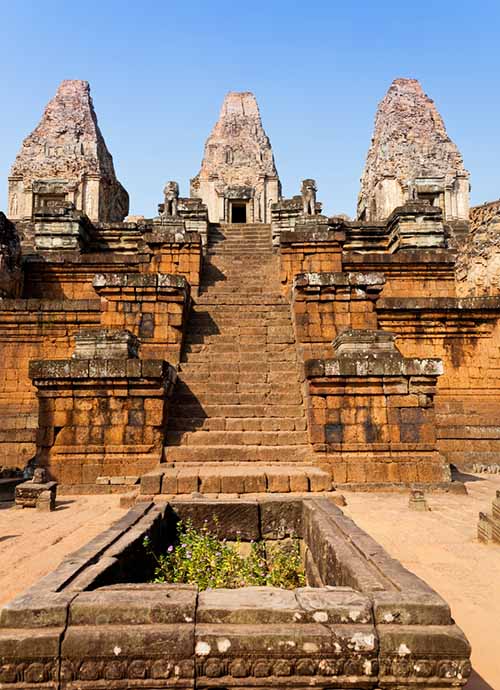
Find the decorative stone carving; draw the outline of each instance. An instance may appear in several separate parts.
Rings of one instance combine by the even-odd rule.
[[[79,80],[66,80],[61,83],[55,96],[49,103],[39,124],[26,139],[12,167],[9,182],[9,211],[13,219],[30,218],[35,211],[51,209],[65,201],[72,202],[92,220],[105,222],[122,221],[128,212],[129,201],[127,192],[117,180],[112,159],[99,128],[91,97],[88,82]]]
[[[273,156],[270,142],[263,128],[257,102],[254,95],[248,92],[230,92],[225,97],[219,118],[207,140],[200,172],[191,181],[191,196],[201,198],[208,208],[210,222],[270,222],[270,206],[281,198],[281,187]]]
[[[363,220],[376,221],[386,219],[396,207],[401,206],[407,201],[425,200],[435,206],[441,207],[446,220],[468,220],[469,206],[469,173],[465,170],[461,154],[446,132],[444,123],[433,102],[423,91],[418,81],[414,79],[395,79],[381,102],[376,115],[374,133],[361,180],[361,189],[358,201],[358,217]]]
[[[302,181],[301,193],[303,204],[303,211],[304,215],[316,215],[316,191],[317,193],[316,181],[312,179],[306,179]]]
[[[163,215],[170,217],[177,217],[178,213],[179,187],[177,181],[169,181],[165,186],[164,191],[164,196]]]

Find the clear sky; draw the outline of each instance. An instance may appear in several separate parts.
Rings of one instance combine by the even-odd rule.
[[[325,213],[344,212],[353,216],[363,163],[370,141],[376,107],[394,77],[417,77],[442,114],[449,133],[458,146],[471,173],[472,204],[500,198],[500,0],[403,2],[395,1],[276,0],[240,2],[234,0],[166,1],[89,0],[85,2],[0,0],[0,79],[2,97],[0,107],[0,209],[6,209],[8,172],[24,137],[33,129],[62,79],[85,79],[90,82],[99,124],[115,162],[116,173],[131,197],[131,213],[154,216],[166,179],[178,179],[182,195],[189,195],[189,180],[199,169],[205,140],[218,115],[223,96],[229,90],[250,90],[256,94],[266,131],[270,137],[285,197],[298,193],[301,178],[315,177]]]

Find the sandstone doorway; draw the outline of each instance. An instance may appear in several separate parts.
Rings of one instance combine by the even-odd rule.
[[[247,223],[247,206],[246,202],[231,202],[231,223],[243,224]]]

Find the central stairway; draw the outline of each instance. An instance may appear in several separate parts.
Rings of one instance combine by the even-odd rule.
[[[171,404],[165,452],[165,459],[173,472],[189,473],[188,467],[197,468],[199,490],[227,491],[227,487],[238,493],[264,485],[264,490],[301,491],[331,489],[330,474],[312,466],[314,454],[309,444],[290,309],[280,290],[278,257],[272,253],[270,225],[260,224],[235,224],[211,227],[200,293],[192,309],[178,380]]]

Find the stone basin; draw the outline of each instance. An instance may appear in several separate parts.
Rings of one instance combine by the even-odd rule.
[[[404,568],[327,498],[294,499],[265,497],[254,500],[179,500],[167,504],[139,503],[111,527],[64,560],[59,567],[0,611],[0,689],[95,690],[102,688],[256,688],[393,689],[412,688],[441,690],[464,685],[470,673],[470,647],[461,630],[453,623],[447,603],[424,582]],[[196,586],[180,584],[150,584],[151,568],[141,542],[148,535],[155,550],[161,550],[175,531],[176,520],[190,518],[195,526],[216,514],[219,536],[243,541],[284,539],[293,536],[301,539],[308,586],[293,590],[259,587],[198,591]]]

